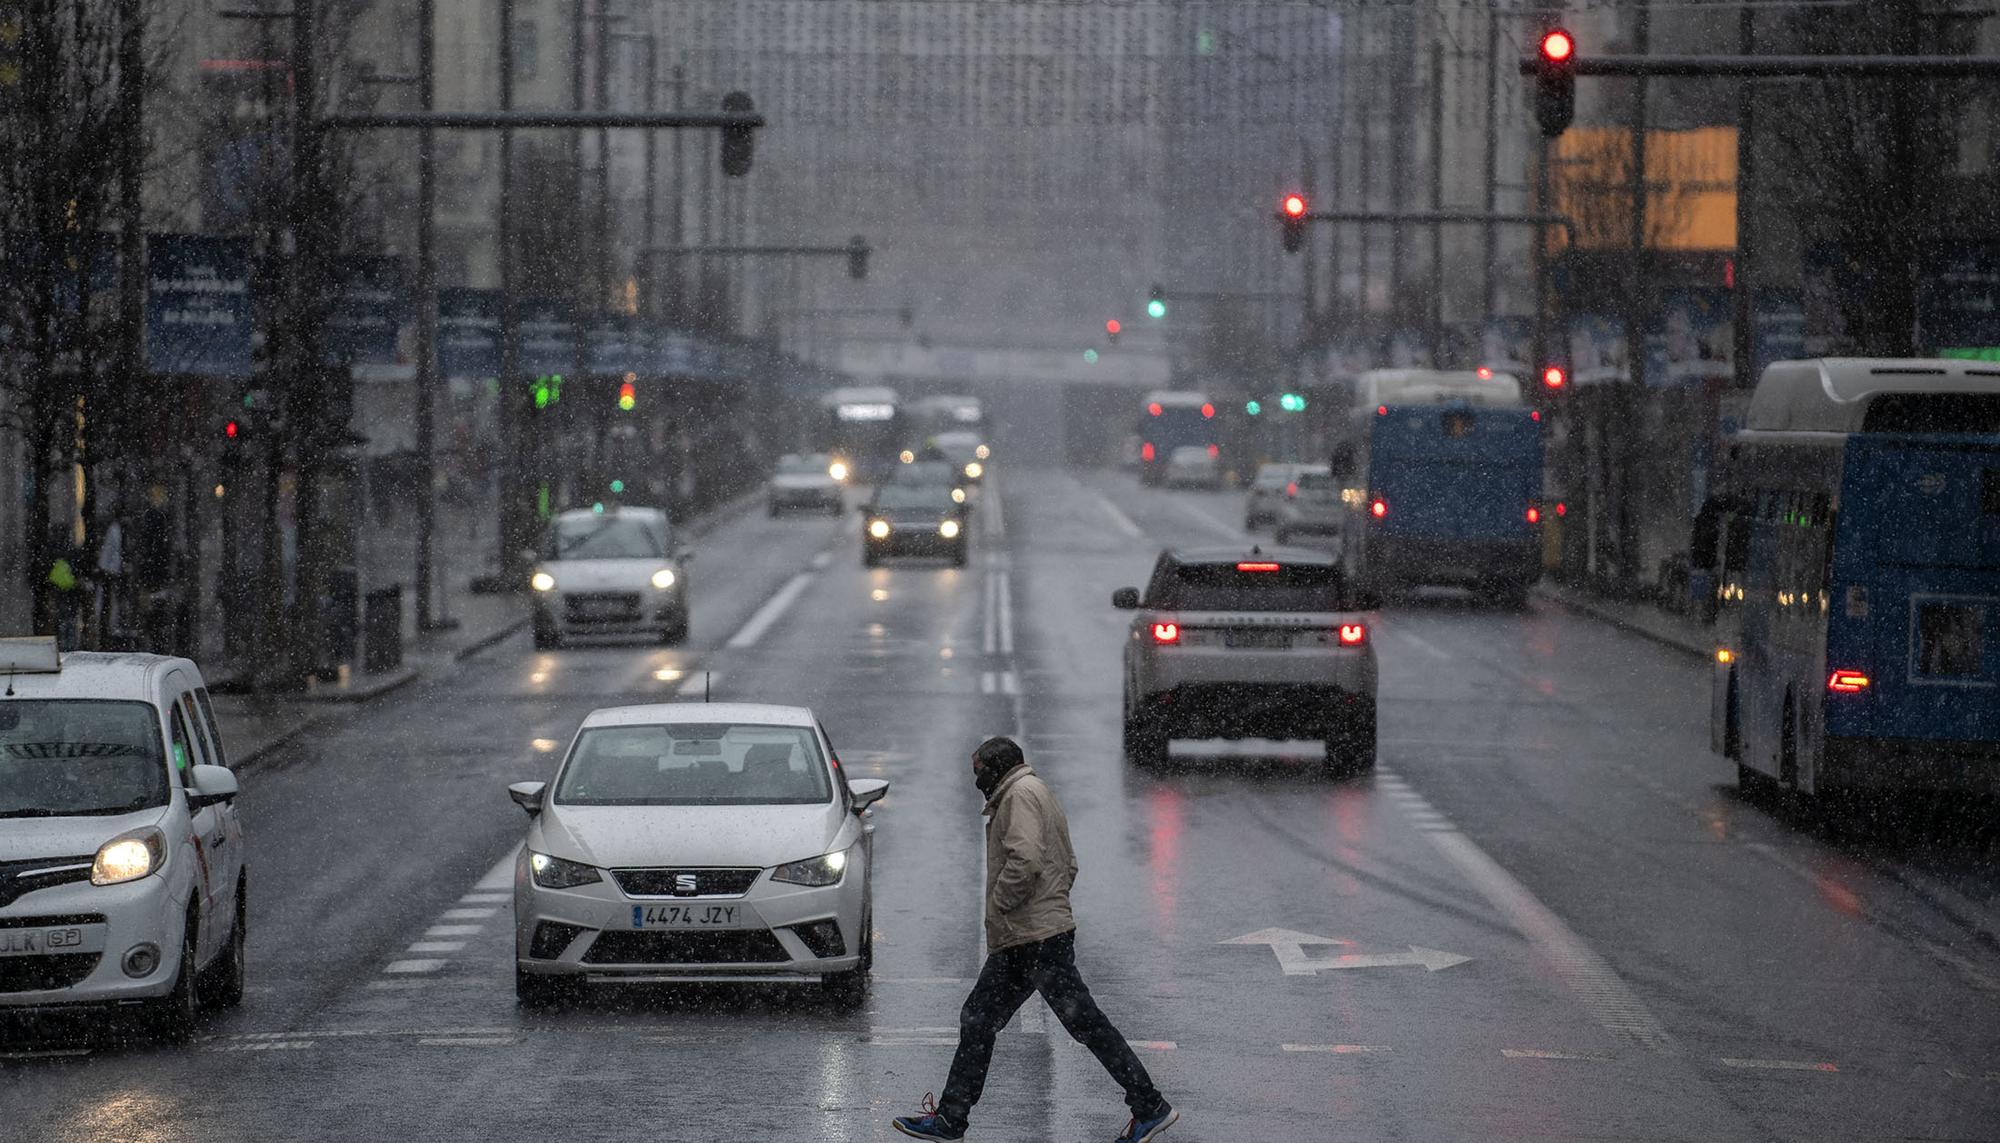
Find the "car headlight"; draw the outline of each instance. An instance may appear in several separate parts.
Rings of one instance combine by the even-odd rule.
[[[970,479],[978,479],[983,473],[983,465],[976,461],[966,463],[964,467],[964,475]]]
[[[959,534],[961,529],[959,523],[954,520],[945,520],[939,524],[939,533],[941,537],[948,540],[956,538]]]
[[[676,573],[670,568],[661,568],[651,576],[651,583],[654,588],[660,590],[666,590],[672,588],[677,581]]]
[[[537,571],[531,576],[530,583],[532,588],[538,592],[550,592],[556,587],[556,581],[553,576],[544,571]]]
[[[601,881],[600,872],[593,866],[540,853],[530,853],[530,862],[533,881],[539,887],[547,889],[567,889]]]
[[[165,863],[165,836],[158,828],[146,827],[114,838],[99,848],[93,860],[90,878],[93,885],[105,886],[133,881],[147,876],[156,871]]]
[[[827,471],[830,478],[836,481],[846,481],[850,473],[849,466],[843,461],[834,461],[829,466]]]
[[[877,519],[869,522],[867,530],[869,535],[878,540],[887,538],[891,532],[891,527],[887,520]]]
[[[959,504],[965,503],[966,497],[966,491],[961,487],[954,487],[951,491],[951,497],[954,503]]]
[[[990,457],[990,448],[984,444],[979,444],[975,450],[975,455],[982,461]]]
[[[810,887],[823,887],[838,884],[848,863],[847,851],[837,851],[819,857],[778,866],[773,872],[772,880]]]

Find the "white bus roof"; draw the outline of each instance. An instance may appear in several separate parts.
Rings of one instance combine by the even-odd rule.
[[[2000,368],[1990,363],[1945,359],[1823,358],[1774,362],[1765,369],[1752,396],[1745,427],[1750,430],[1852,433],[1860,431],[1872,400],[1879,395],[1910,393],[1955,393],[2000,395]]]
[[[821,397],[821,403],[827,405],[854,404],[896,404],[900,402],[899,394],[893,388],[877,386],[835,388]]]
[[[1496,407],[1515,407],[1521,404],[1521,384],[1513,376],[1501,372],[1453,371],[1422,369],[1384,369],[1365,372],[1358,378],[1355,390],[1356,407],[1370,409],[1383,405],[1424,405],[1456,403]]]
[[[1211,402],[1211,398],[1203,392],[1182,390],[1156,390],[1147,393],[1144,398],[1144,404],[1160,404],[1164,406],[1189,406],[1198,407]]]

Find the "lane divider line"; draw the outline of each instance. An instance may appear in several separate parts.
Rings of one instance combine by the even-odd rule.
[[[983,587],[981,602],[982,634],[982,650],[984,654],[991,655],[996,653],[998,645],[998,622],[996,596],[997,573],[991,573],[986,577]]]
[[[1136,539],[1144,538],[1143,530],[1107,496],[1101,493],[1095,493],[1097,499],[1115,528],[1129,537]]]
[[[1393,1048],[1385,1045],[1284,1043],[1280,1046],[1284,1052],[1293,1053],[1370,1054],[1392,1054]]]
[[[1011,573],[1004,570],[998,574],[996,582],[997,602],[997,620],[999,653],[1011,656],[1014,652],[1013,607],[1012,600]]]
[[[744,625],[724,645],[729,648],[743,648],[753,646],[782,616],[811,583],[813,576],[811,572],[801,572],[794,576],[757,610]]]
[[[1840,1069],[1834,1063],[1767,1059],[1719,1058],[1719,1062],[1724,1066],[1741,1069],[1804,1071],[1824,1073],[1837,1073]]]

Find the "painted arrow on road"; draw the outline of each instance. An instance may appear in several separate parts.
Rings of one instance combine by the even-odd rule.
[[[1408,951],[1400,953],[1343,953],[1330,958],[1315,958],[1305,951],[1308,945],[1328,945],[1351,946],[1353,941],[1324,937],[1282,928],[1269,928],[1220,942],[1227,945],[1269,945],[1285,975],[1313,975],[1323,971],[1422,965],[1427,971],[1435,972],[1468,962],[1471,958],[1448,952],[1416,946],[1407,946]]]

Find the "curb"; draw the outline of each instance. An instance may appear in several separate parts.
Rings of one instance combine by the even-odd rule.
[[[497,645],[527,627],[531,621],[531,617],[522,616],[503,625],[494,631],[454,651],[452,657],[454,662],[464,662]]]
[[[238,771],[246,770],[291,743],[329,718],[332,712],[320,711],[300,719],[284,731],[249,750],[233,754],[231,758],[231,769]]]
[[[1534,590],[1536,596],[1573,612],[1586,616],[1671,649],[1705,661],[1709,657],[1710,649],[1704,646],[1696,646],[1668,633],[1657,631],[1634,621],[1611,609],[1538,583]]]

